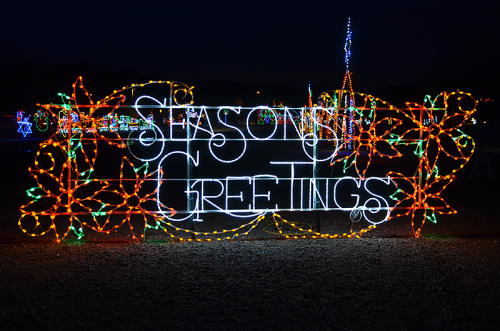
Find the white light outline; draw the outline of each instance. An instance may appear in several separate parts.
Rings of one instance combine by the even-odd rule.
[[[156,131],[160,132],[161,138],[161,149],[155,157],[148,159],[141,158],[136,156],[131,150],[130,145],[128,145],[128,149],[132,156],[136,157],[135,158],[144,162],[148,162],[153,161],[159,158],[163,152],[165,145],[165,141],[163,133],[157,125],[153,123],[150,124],[156,128],[156,130],[153,130],[155,134],[155,138],[149,143],[145,143],[143,136],[146,131],[142,131],[139,136],[139,141],[142,145],[147,147],[151,145],[158,140]],[[159,105],[167,107],[158,100],[148,95],[141,95],[135,102],[134,107],[137,113],[144,121],[148,121],[145,116],[141,113],[137,107],[138,103],[141,99],[149,99],[157,102]],[[130,133],[135,132],[134,130]]]
[[[174,219],[168,216],[165,212],[161,207],[160,194],[161,185],[162,181],[162,171],[161,166],[165,159],[170,156],[176,154],[181,154],[186,156],[192,160],[194,166],[198,167],[199,163],[199,151],[197,151],[196,159],[191,155],[185,152],[181,151],[172,151],[164,156],[158,163],[157,172],[157,190],[156,188],[157,194],[157,208],[161,215],[168,219],[172,221],[182,221],[188,219],[198,211],[199,207],[198,200],[199,202],[199,193],[196,191],[183,191],[187,194],[193,193],[197,193],[196,205],[195,206],[194,211],[187,216],[181,219]],[[166,205],[168,204],[163,204]]]
[[[240,201],[243,202],[243,190],[242,192],[241,190],[239,195],[229,195],[229,190],[228,188],[229,180],[244,180],[248,179],[249,183],[249,185],[252,185],[252,180],[251,176],[227,176],[226,179],[226,188],[225,186],[226,192],[225,204],[226,212],[228,209],[228,199],[233,198],[240,198]],[[252,209],[251,206],[253,205],[249,204],[249,211],[253,210]]]
[[[275,134],[277,130],[278,126],[278,118],[275,112],[272,108],[264,106],[259,106],[257,107],[252,109],[247,116],[246,124],[247,128],[247,131],[253,139],[260,141],[263,141],[271,139]],[[255,110],[259,110],[259,109],[263,110],[264,109],[270,110],[273,114],[275,118],[275,126],[273,132],[268,137],[262,138],[256,137],[251,131],[249,126],[250,120],[250,116]]]
[[[371,198],[366,200],[363,206],[363,215],[366,220],[373,225],[377,225],[382,223],[388,220],[390,213],[392,209],[389,205],[386,199],[379,195],[375,194],[368,189],[367,185],[370,180],[376,180],[381,181],[387,185],[390,185],[391,181],[390,177],[370,177],[365,180],[364,187],[367,192],[372,195],[376,198]],[[365,212],[367,210],[372,214],[378,213],[382,209],[387,211],[387,215],[382,221],[376,222],[371,221],[367,216]],[[375,209],[375,211],[371,211],[374,209],[373,207],[366,207],[367,203],[373,200],[377,201],[378,205]],[[380,202],[377,198],[380,198],[384,201],[387,207],[383,208]]]
[[[204,204],[205,200],[207,202],[211,205],[220,210],[222,210],[221,208],[211,201],[206,198],[211,198],[215,199],[221,197],[223,193],[224,195],[225,189],[224,185],[220,180],[212,179],[200,179],[193,183],[192,188],[197,182],[201,181],[202,182],[201,187],[201,210],[205,212]],[[221,190],[219,194],[215,196],[209,196],[204,194],[204,185],[206,181],[211,182],[216,182],[221,185]]]
[[[318,144],[320,140],[316,134],[301,133],[294,121],[289,108],[284,107],[284,123],[290,118],[296,132],[300,138],[305,154],[313,162],[293,161],[270,161],[270,164],[285,164],[290,166],[291,171],[290,184],[290,211],[304,210],[304,181],[309,179],[309,210],[332,210],[351,211],[355,209],[362,209],[364,218],[371,224],[379,224],[388,220],[391,208],[385,198],[370,191],[367,185],[370,180],[377,180],[389,185],[390,179],[383,177],[371,177],[363,179],[349,176],[338,178],[334,186],[334,201],[337,208],[330,209],[329,204],[329,181],[334,178],[295,178],[295,165],[312,165],[317,162],[322,162],[333,159],[337,154],[340,148],[335,131],[331,128],[319,122],[315,116],[311,116],[311,120],[316,124],[331,132],[335,138],[336,146],[332,154],[325,158],[316,158],[308,154],[306,146],[312,147]],[[259,178],[272,178],[278,185],[281,178],[270,174],[261,174],[250,176],[229,176],[225,178],[226,183],[216,179],[195,179],[189,190],[183,192],[189,195],[196,194],[196,201],[194,209],[186,217],[175,219],[169,216],[169,211],[161,210],[161,203],[159,199],[162,179],[158,171],[157,200],[157,206],[160,213],[166,218],[172,221],[184,221],[195,214],[199,215],[200,211],[205,212],[204,203],[207,202],[219,211],[231,216],[241,218],[252,217],[267,213],[270,209],[262,210],[256,208],[256,198],[266,197],[271,202],[271,192],[269,191],[265,194],[256,193],[256,183]],[[216,160],[223,163],[234,163],[243,157],[247,149],[247,139],[241,130],[222,121],[221,112],[226,109],[234,111],[237,115],[241,113],[241,107],[217,107],[217,120],[224,127],[236,130],[242,138],[229,139],[222,133],[215,133],[206,107],[202,106],[194,124],[184,119],[182,123],[170,122],[171,140],[176,141],[196,140],[198,129],[209,134],[209,151]],[[246,123],[248,133],[255,141],[263,141],[272,139],[277,132],[278,124],[276,111],[263,105],[250,110]],[[351,193],[351,197],[356,197],[356,206],[347,208],[340,206],[337,200],[337,185],[345,179],[354,181],[359,190],[363,181],[365,190],[373,197],[367,199],[360,207],[360,195]],[[256,137],[249,128],[250,116],[257,109],[266,109],[273,113],[276,119],[273,132],[265,138]],[[229,209],[228,199],[238,198],[243,201],[243,191],[238,195],[228,195],[228,185],[230,180],[248,180],[249,185],[252,185],[252,202],[249,206],[248,211],[239,209],[233,210]],[[163,144],[160,151],[155,157],[147,159],[137,157],[129,150],[134,157],[144,162],[157,160],[164,151],[166,139],[159,127],[138,111],[137,104],[140,100],[145,99],[153,100],[167,109],[167,105],[150,96],[144,95],[136,100],[135,109],[145,122],[153,126],[160,134],[163,139],[159,139],[155,131],[155,138],[143,138],[144,131],[139,136],[139,142],[144,146],[148,147],[158,140]],[[212,144],[218,147],[224,146],[226,141],[243,141],[243,150],[239,156],[230,160],[225,160],[217,157],[212,149]],[[194,128],[193,138],[172,138],[172,125],[182,125],[184,130],[187,124]],[[219,195],[204,196],[204,182],[216,182],[222,187]],[[163,156],[159,162],[158,170],[161,170],[161,165],[166,158],[174,154],[183,154],[190,158],[195,166],[199,166],[199,150],[195,158],[184,151],[173,151]],[[294,183],[296,179],[301,179],[301,202],[300,209],[294,207]],[[387,216],[380,222],[371,221],[366,211],[375,214],[381,210],[387,210]],[[326,180],[326,192],[324,201],[316,180]],[[225,210],[209,199],[220,198],[225,192]],[[336,108],[313,107],[313,115],[318,111],[325,111],[332,115]],[[319,196],[321,208],[317,208],[312,206],[312,194]],[[198,124],[204,112],[209,128],[205,129]],[[171,108],[191,110],[197,107],[184,105],[185,106],[172,106]],[[377,201],[378,207],[369,207],[365,206],[372,201]],[[283,140],[288,140],[286,126],[284,125]],[[192,188],[201,181],[201,192]],[[240,215],[234,213],[249,212],[252,215]],[[219,137],[223,138],[221,142],[213,142]],[[174,115],[170,111],[170,119]],[[307,138],[312,136],[312,142]],[[278,203],[275,209],[279,210]]]
[[[328,126],[326,126],[318,121],[316,115],[318,109],[325,111],[332,116],[333,116],[332,112],[328,110],[334,108],[327,108],[316,106],[318,107],[313,107],[312,112],[313,110],[313,116],[311,116],[312,121],[316,123],[323,128],[332,132],[336,146],[334,152],[329,156],[323,159],[320,159],[310,155],[309,154],[305,146],[313,147],[318,144],[319,138],[315,133],[309,133],[305,134],[301,137],[302,141],[302,145],[304,152],[308,158],[315,162],[323,162],[328,160],[332,161],[337,155],[339,150],[340,150],[340,146],[339,141],[336,134],[334,130]],[[308,135],[313,137],[313,141],[311,144],[307,139]]]
[[[308,164],[312,166],[313,162],[303,162],[283,161],[270,161],[270,164],[274,164],[278,165],[287,164],[291,165],[291,179],[290,177],[291,185],[290,194],[291,198],[290,202],[291,202],[289,211],[293,211],[293,202],[294,192],[293,192],[295,176],[293,175],[295,174],[294,169],[295,164]]]
[[[205,106],[201,106],[199,114],[197,120],[196,125],[193,125],[190,120],[189,123],[190,125],[195,128],[195,130],[191,139],[191,140],[195,141],[198,130],[198,129],[205,132],[209,133],[212,138],[215,134],[208,113],[208,112]],[[206,119],[209,127],[209,130],[206,129],[200,126],[199,125],[203,113],[207,114],[206,115]]]
[[[316,184],[316,181],[319,179],[313,178],[309,178],[309,209],[310,211],[315,210],[317,210],[315,205],[312,209],[312,204],[314,197],[313,195],[316,194],[320,201],[323,207],[322,209],[327,211],[328,209],[328,200],[329,179],[326,179],[326,183],[325,196],[326,203],[324,202]],[[302,199],[300,200],[303,200],[303,196]]]
[[[298,134],[301,140],[305,139],[304,138],[305,133],[301,133],[301,132],[300,128],[298,128],[293,119],[293,117],[288,107],[285,107],[284,111],[285,115],[284,124],[283,123],[284,129],[284,135],[283,140],[287,140],[287,124],[286,126],[287,114],[288,114],[297,134]],[[303,109],[303,108],[300,108],[302,113]]]
[[[271,195],[269,190],[267,194],[256,194],[256,178],[275,178],[276,182],[276,184],[279,184],[279,179],[277,176],[273,175],[265,174],[261,174],[263,175],[258,175],[252,176],[253,181],[252,186],[253,184],[253,210],[257,210],[256,207],[256,200],[255,202],[256,197],[267,197],[269,202],[270,200],[271,202],[270,197]],[[278,204],[275,204],[275,210],[279,210]]]
[[[173,138],[173,126],[177,125],[178,126],[182,126],[182,130],[183,128],[185,131],[186,125],[186,120],[187,119],[183,118],[181,123],[178,123],[174,121],[173,116],[173,109],[185,109],[189,107],[187,106],[170,106],[167,108],[170,108],[169,115],[169,123],[170,135],[169,133],[170,140],[175,141],[187,141],[187,139],[185,138]],[[166,107],[166,98],[164,103]],[[184,111],[185,115],[186,111]]]
[[[224,209],[219,206],[212,201],[208,200],[208,198],[220,198],[224,194],[226,194],[225,201],[227,205],[227,198],[240,198],[240,201],[243,201],[243,195],[241,190],[239,195],[232,196],[227,194],[227,177],[226,180],[226,186],[221,180],[215,179],[197,179],[191,186],[192,189],[196,184],[201,183],[201,192],[197,191],[189,191],[198,193],[197,197],[201,197],[200,203],[197,202],[196,206],[201,206],[201,210],[197,210],[197,212],[205,212],[204,203],[205,202],[209,203],[211,206],[215,207],[215,210],[222,212],[230,216],[238,218],[249,218],[263,215],[270,211],[269,209],[252,209],[252,204],[249,204],[250,209],[246,210],[234,210],[228,209],[226,204],[226,209]],[[211,196],[205,195],[204,190],[204,186],[205,182],[217,182],[221,187],[221,191],[217,195]],[[237,176],[230,178],[240,180],[245,179],[250,179],[250,183],[254,182],[256,177],[265,176],[277,177],[272,175],[257,175],[255,176]],[[246,215],[235,214],[235,212],[244,213],[252,212],[252,214]],[[276,212],[273,209],[272,212]],[[211,212],[212,210],[207,211]]]
[[[208,144],[210,152],[214,158],[220,162],[225,163],[231,163],[235,162],[240,159],[244,155],[246,151],[247,145],[246,139],[244,133],[236,127],[223,122],[219,115],[223,109],[227,109],[232,110],[238,114],[240,114],[240,109],[236,109],[235,107],[220,107],[217,112],[217,117],[219,121],[223,126],[234,129],[239,132],[243,139],[244,144],[242,153],[236,158],[232,160],[224,160],[216,156],[212,149],[212,144],[217,147],[221,147],[225,145],[226,139],[225,135],[221,133],[217,133],[213,135],[210,139]],[[221,144],[216,144],[213,140],[216,136],[222,136],[223,140]]]
[[[304,193],[304,182],[305,178],[301,178],[300,181],[301,179],[301,197],[303,197]],[[301,211],[303,211],[304,210],[303,205],[303,199],[301,199],[300,210]]]
[[[361,188],[361,178],[357,178],[350,176],[340,178],[335,184],[334,187],[334,201],[337,207],[339,208],[343,211],[351,211],[357,208],[359,205],[360,196],[357,194],[351,194],[352,197],[356,197],[357,198],[356,205],[353,207],[347,208],[340,206],[340,205],[337,200],[337,185],[344,180],[348,180],[349,179],[354,180],[358,189]]]

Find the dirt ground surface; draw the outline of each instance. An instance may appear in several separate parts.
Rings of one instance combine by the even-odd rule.
[[[462,239],[371,238],[367,239],[214,242],[208,243],[154,243],[28,244],[3,244],[0,264],[0,319],[3,330],[55,329],[64,330],[176,329],[253,330],[295,329],[450,330],[498,330],[500,308],[498,280],[500,276],[500,245],[497,239]]]
[[[459,212],[455,215],[439,215],[437,224],[426,222],[420,239],[412,238],[410,218],[392,220],[367,233],[361,239],[325,239],[279,240],[264,231],[267,220],[245,240],[214,242],[174,242],[164,233],[148,232],[145,241],[132,241],[126,230],[106,235],[90,233],[80,241],[70,236],[60,244],[56,244],[53,235],[33,238],[22,233],[17,224],[20,214],[17,208],[26,201],[20,198],[28,187],[23,181],[4,181],[1,195],[0,232],[0,330],[99,330],[142,329],[272,330],[276,329],[377,330],[497,330],[500,319],[500,224],[496,210],[500,199],[500,192],[495,188],[498,181],[478,174],[468,181],[470,168],[464,170],[447,190],[445,200]],[[336,213],[321,214],[321,225],[324,232],[341,230]],[[287,219],[315,225],[314,214],[286,214]],[[26,176],[26,169],[9,169],[9,177],[20,178]],[[17,155],[22,163],[29,165],[28,157]],[[498,174],[498,162],[493,164]]]

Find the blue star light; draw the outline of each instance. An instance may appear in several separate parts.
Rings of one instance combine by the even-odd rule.
[[[29,117],[25,117],[22,121],[18,121],[19,128],[18,128],[17,132],[19,132],[23,134],[23,137],[25,137],[28,135],[32,134],[32,130],[31,129],[32,123],[29,122]]]

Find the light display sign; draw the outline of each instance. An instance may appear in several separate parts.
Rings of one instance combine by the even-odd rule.
[[[318,238],[359,237],[380,224],[401,216],[410,216],[415,237],[419,236],[425,221],[436,222],[436,214],[457,213],[441,198],[441,193],[455,178],[455,173],[467,163],[474,151],[474,141],[460,129],[475,111],[477,103],[469,93],[458,91],[450,93],[443,92],[434,98],[426,96],[421,104],[407,103],[405,108],[398,108],[374,96],[353,91],[349,69],[351,31],[349,24],[346,45],[346,73],[341,90],[322,92],[315,106],[309,89],[309,106],[300,108],[272,107],[194,106],[192,88],[180,82],[158,81],[127,86],[98,101],[94,101],[84,87],[81,77],[73,84],[73,93],[60,104],[39,105],[38,122],[45,123],[50,116],[59,120],[51,137],[40,144],[34,167],[29,170],[38,185],[27,190],[30,202],[22,206],[19,227],[32,236],[43,235],[53,230],[58,243],[71,232],[81,239],[86,227],[105,234],[127,224],[134,239],[143,238],[147,229],[163,230],[179,240],[224,240],[246,235],[270,214],[276,227],[276,234],[291,238]],[[347,233],[326,233],[283,219],[279,212],[340,211],[348,213],[351,222],[361,225],[361,229]],[[207,223],[209,214],[223,214],[233,217],[235,225],[223,230],[196,231],[197,222]],[[285,234],[280,226],[283,222],[297,231],[294,235]],[[127,97],[134,102],[125,104]]]
[[[31,173],[39,185],[26,191],[33,201],[21,207],[20,228],[32,235],[41,235],[53,230],[58,241],[72,231],[79,237],[83,236],[85,228],[107,233],[127,223],[136,238],[131,218],[141,214],[145,228],[163,229],[174,237],[186,240],[220,240],[246,234],[270,213],[277,222],[285,222],[278,213],[284,211],[348,211],[352,222],[365,222],[366,226],[360,231],[344,234],[324,234],[289,223],[305,237],[357,237],[377,225],[402,215],[411,215],[417,237],[425,220],[436,221],[436,213],[456,213],[441,197],[441,193],[455,177],[454,173],[469,160],[474,148],[473,140],[459,129],[474,112],[477,103],[469,94],[462,92],[442,93],[435,98],[426,97],[422,105],[408,103],[406,108],[397,108],[374,96],[342,90],[324,92],[319,99],[320,106],[296,108],[259,106],[254,108],[193,106],[192,101],[180,105],[175,98],[179,91],[192,98],[192,92],[185,84],[170,82],[152,82],[142,85],[169,84],[173,87],[168,103],[145,94],[137,97],[133,105],[124,105],[126,91],[138,86],[127,87],[98,102],[77,103],[78,92],[88,96],[80,78],[74,85],[70,107],[63,105],[39,105],[43,110],[60,119],[58,127],[51,137],[41,144]],[[181,224],[201,222],[209,213],[223,213],[245,222],[229,229],[201,233]],[[124,119],[120,112],[132,110],[136,113],[135,122],[147,123],[135,130],[120,130],[120,119],[107,125],[117,130],[99,130],[109,118]],[[258,118],[264,113],[272,118],[266,125],[258,124]],[[182,233],[193,234],[196,239],[182,237]],[[109,160],[115,156],[122,161],[113,163]],[[97,154],[103,148],[106,158]],[[114,172],[120,176],[109,177]]]

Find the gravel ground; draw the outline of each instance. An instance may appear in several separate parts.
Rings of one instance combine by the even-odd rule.
[[[231,330],[236,329],[395,329],[496,330],[499,321],[500,299],[500,245],[498,239],[456,239],[370,238],[347,240],[269,240],[201,243],[106,243],[68,244],[2,244],[0,264],[0,320],[3,330],[42,329],[88,330],[94,328],[102,330],[167,328]]]
[[[23,234],[17,226],[19,201],[28,185],[21,181],[11,182],[1,191],[0,236],[0,330],[26,330],[30,329],[85,330],[151,329],[157,327],[168,329],[260,330],[283,329],[463,330],[497,330],[500,318],[500,224],[496,209],[500,195],[493,182],[480,177],[469,183],[467,168],[450,187],[444,199],[459,211],[457,215],[439,216],[437,224],[429,223],[425,225],[422,238],[413,239],[409,219],[393,220],[368,233],[361,239],[276,240],[257,227],[248,241],[182,243],[169,241],[165,234],[149,233],[145,242],[131,242],[127,231],[119,231],[108,236],[89,233],[82,242],[70,237],[61,244],[55,244],[51,235],[33,239]],[[343,230],[335,213],[322,214],[322,231]],[[286,216],[290,221],[314,223],[314,215],[305,213]],[[21,178],[27,174],[25,170],[10,168],[5,178]],[[22,165],[33,158],[18,156]]]

